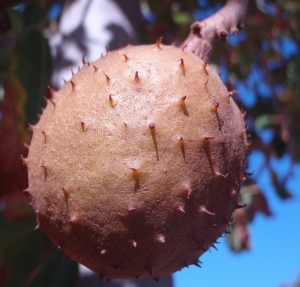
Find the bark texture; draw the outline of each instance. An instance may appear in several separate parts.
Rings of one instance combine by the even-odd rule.
[[[210,56],[214,42],[219,39],[223,41],[227,41],[229,32],[234,35],[237,34],[239,30],[243,28],[243,20],[245,16],[248,0],[227,0],[227,1],[224,7],[210,17],[202,21],[198,21],[192,24],[190,33],[188,37],[181,46],[187,51],[190,51],[197,55],[200,58],[204,60]]]

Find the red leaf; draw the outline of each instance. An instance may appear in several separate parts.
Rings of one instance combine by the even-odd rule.
[[[11,219],[18,219],[34,215],[28,205],[29,200],[26,195],[21,191],[27,188],[27,171],[21,160],[20,155],[24,155],[28,152],[24,146],[24,140],[29,141],[29,135],[24,125],[24,120],[25,116],[24,109],[24,105],[26,98],[26,94],[19,81],[13,76],[7,78],[4,84],[4,100],[2,101],[0,106],[2,115],[0,139],[0,156],[1,160],[0,171],[0,201],[5,204],[5,215]]]

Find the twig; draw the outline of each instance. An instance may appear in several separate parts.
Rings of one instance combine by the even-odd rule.
[[[201,59],[209,58],[211,53],[214,42],[218,39],[223,41],[227,41],[229,33],[233,34],[237,34],[239,30],[243,28],[243,21],[245,16],[248,0],[227,0],[225,6],[213,15],[210,17],[200,22],[196,22],[192,24],[190,33],[188,37],[180,47],[185,47],[184,51],[190,51],[197,55]]]

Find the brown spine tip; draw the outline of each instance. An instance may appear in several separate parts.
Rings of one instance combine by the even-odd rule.
[[[207,88],[208,82],[208,78],[204,84],[204,87],[208,93],[208,86]]]
[[[133,173],[133,177],[137,177],[139,174],[138,169],[134,168],[129,168],[131,169]]]
[[[193,190],[192,189],[190,185],[188,184],[184,184],[183,192],[187,194],[187,199],[190,199],[190,197],[192,193]]]
[[[139,169],[134,168],[130,168],[132,171],[132,176],[134,180],[134,193],[137,192],[138,188],[139,190],[140,184],[140,174],[138,170]]]
[[[165,244],[165,236],[162,234],[157,234],[155,238],[156,241],[163,244],[164,242]]]
[[[44,142],[46,145],[47,139],[47,135],[45,131],[42,131],[42,133],[44,137]]]
[[[131,37],[128,41],[127,45],[129,46],[132,45],[134,39],[132,38]]]
[[[182,59],[180,59],[180,65],[179,66],[182,71],[183,75],[185,75],[185,69],[184,60]]]
[[[81,128],[83,132],[86,132],[87,128],[86,130],[86,126],[85,122],[82,121],[81,124]]]
[[[207,56],[206,58],[205,56],[204,61],[202,68],[204,72],[208,75],[207,69],[208,61]]]
[[[22,192],[29,196],[30,195],[30,191],[28,187],[27,189],[22,190]]]
[[[224,140],[219,143],[224,146],[230,143],[230,141],[226,141]]]
[[[64,84],[68,83],[67,82],[64,78],[60,78],[63,80]]]
[[[211,247],[218,251],[217,247],[213,244]]]
[[[184,114],[184,115],[189,116],[189,113],[186,106],[186,99],[187,97],[185,96],[181,98],[179,102],[179,106],[180,106]]]
[[[236,219],[232,219],[234,220],[230,220],[225,224],[230,225],[234,225],[236,223]]]
[[[38,230],[40,227],[39,222],[37,222],[37,224],[35,228],[34,229],[34,230]]]
[[[27,166],[28,162],[27,158],[24,158],[22,154],[21,157],[21,158],[23,165]]]
[[[113,103],[112,95],[113,96],[111,93],[109,96],[109,103],[112,108],[114,108],[116,104]]]
[[[242,135],[247,132],[247,128],[246,128],[241,131],[241,135]]]
[[[220,177],[227,178],[228,174],[225,174],[225,175],[217,171],[215,171],[214,174],[215,177]]]
[[[28,124],[28,130],[32,132],[34,131],[34,129],[33,124],[32,126],[29,122]]]
[[[137,208],[133,206],[129,206],[128,208],[128,212],[133,212],[137,210]]]
[[[137,70],[135,74],[134,81],[135,83],[139,83],[140,79],[138,73],[138,72]]]
[[[46,182],[48,175],[48,166],[45,164],[40,166],[42,167],[44,171],[44,176]]]
[[[161,47],[161,45],[163,37],[159,37],[161,38],[157,38],[159,39],[157,40],[155,45],[158,49],[162,50]]]
[[[182,52],[184,52],[184,51],[187,46],[187,44],[182,47]]]
[[[237,90],[233,90],[229,92],[228,95],[229,98],[234,96],[239,93],[238,92]]]
[[[67,189],[64,187],[62,189],[63,193],[66,198],[69,196]]]
[[[157,160],[159,160],[158,148],[156,136],[156,130],[155,125],[153,122],[149,124],[149,128],[151,133],[152,138],[155,149]]]
[[[180,136],[179,139],[179,143],[183,157],[184,161],[185,159],[185,147],[184,140],[182,136]]]
[[[67,211],[69,211],[68,202],[69,193],[68,192],[66,188],[64,186],[62,189],[64,196],[66,204]]]
[[[182,107],[186,107],[186,102],[185,104],[186,98],[186,96],[185,96],[181,98],[179,102],[179,106]]]
[[[111,79],[105,74],[104,74],[106,78],[107,85],[109,85],[111,81]]]
[[[201,205],[199,208],[199,212],[201,213],[205,213],[211,215],[215,215],[215,213],[210,212],[204,207],[206,206]]]
[[[149,126],[150,130],[154,130],[155,128],[155,124],[154,123],[150,123]]]
[[[74,92],[75,91],[76,85],[71,79],[70,81],[72,92]]]
[[[231,196],[236,196],[238,192],[237,190],[233,189],[232,189],[230,193]]]
[[[75,74],[72,68],[71,70],[72,76],[76,75]]]
[[[94,65],[93,64],[94,71],[97,72],[98,70],[98,68]]]
[[[187,199],[190,199],[190,197],[192,193],[192,189],[191,188],[187,188],[185,191],[187,194]]]
[[[197,259],[196,260],[191,263],[191,264],[196,266],[197,267],[201,268],[201,265],[199,264],[203,263]]]
[[[50,99],[53,99],[55,95],[55,93],[54,89],[49,86],[48,87],[48,92],[50,96]]]
[[[56,107],[56,104],[51,98],[50,101],[54,108]]]
[[[203,135],[203,140],[206,141],[212,139],[214,139],[214,137],[209,135],[205,135],[204,137]]]
[[[105,45],[106,53],[107,55],[110,51],[108,47],[106,46]]]
[[[125,62],[128,62],[129,60],[129,59],[124,53]]]
[[[251,172],[245,172],[245,175],[247,178],[254,174],[254,170]]]
[[[74,215],[67,221],[73,226],[75,226],[80,224],[80,221],[78,217]]]
[[[82,64],[85,65],[86,64],[85,57],[84,59],[85,55],[83,55],[82,58]]]
[[[185,211],[183,207],[178,207],[178,210],[183,213],[185,213]]]
[[[216,100],[213,104],[213,108],[211,110],[212,112],[217,113],[219,106],[219,104]]]

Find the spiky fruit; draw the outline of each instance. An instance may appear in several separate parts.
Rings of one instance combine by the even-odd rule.
[[[92,64],[85,63],[81,69],[59,92],[55,93],[44,111],[38,124],[30,127],[34,132],[27,161],[29,176],[29,192],[37,214],[38,224],[49,236],[54,243],[62,248],[66,255],[108,278],[150,277],[155,279],[176,271],[191,264],[198,264],[198,257],[214,244],[217,238],[224,233],[237,206],[239,186],[244,174],[247,145],[243,116],[216,73],[205,63],[192,54],[171,46],[164,46],[158,43],[151,46],[130,46],[108,54]]]

